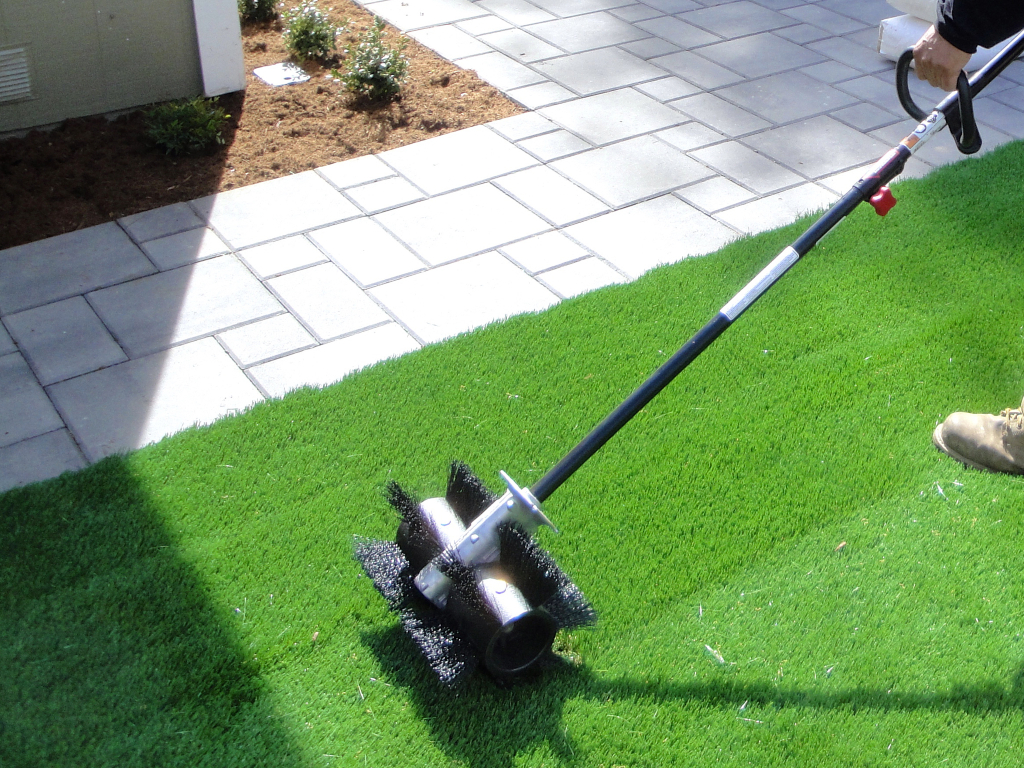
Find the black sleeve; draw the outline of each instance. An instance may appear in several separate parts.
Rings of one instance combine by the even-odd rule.
[[[966,53],[975,53],[979,46],[989,49],[1024,28],[1024,3],[1019,0],[939,0],[937,31],[945,40]]]

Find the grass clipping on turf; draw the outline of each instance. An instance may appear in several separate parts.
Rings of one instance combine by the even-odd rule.
[[[382,492],[392,478],[421,498],[441,493],[450,459],[465,460],[495,488],[499,468],[529,486],[808,224],[737,242],[717,254],[657,270],[627,286],[612,287],[373,367],[322,391],[304,391],[75,474],[0,496],[0,763],[5,765],[380,766],[939,764],[1013,765],[1024,744],[1024,576],[1020,552],[1024,487],[1019,479],[966,470],[931,449],[933,425],[952,410],[993,411],[1017,402],[1024,387],[1024,299],[1020,290],[1024,149],[1019,143],[897,187],[900,206],[884,220],[859,209],[548,501],[545,509],[563,533],[540,538],[603,616],[599,627],[555,640],[566,665],[510,691],[476,677],[455,698],[439,686],[351,556],[352,535],[392,539],[397,521]]]

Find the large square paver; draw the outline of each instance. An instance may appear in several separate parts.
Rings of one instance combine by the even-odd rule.
[[[444,135],[382,153],[380,157],[429,194],[434,195],[464,187],[507,173],[538,164],[533,157],[485,126],[471,128]]]
[[[647,33],[620,19],[604,11],[531,25],[528,30],[531,34],[543,39],[556,46],[563,52],[576,53],[632,41],[647,37]]]
[[[521,29],[513,28],[483,35],[479,39],[486,44],[520,61],[528,63],[564,54],[563,51]]]
[[[523,26],[550,20],[555,18],[552,14],[541,9],[536,5],[525,0],[480,0],[476,4],[518,26]]]
[[[348,374],[383,360],[400,356],[419,348],[420,344],[395,322],[384,325],[281,358],[249,369],[249,374],[270,397],[280,397],[293,390],[303,386],[322,387],[338,382]]]
[[[198,228],[158,238],[144,243],[142,248],[157,267],[162,270],[171,269],[229,252],[230,248],[209,228]]]
[[[777,124],[785,123],[836,110],[858,103],[856,98],[800,72],[787,72],[720,89],[716,94]]]
[[[570,240],[558,231],[553,231],[527,239],[503,248],[502,252],[529,271],[535,273],[554,268],[588,257],[590,254],[578,244]]]
[[[625,4],[625,0],[532,0],[533,4],[559,17],[577,16],[597,11],[611,9]]]
[[[820,116],[809,120],[778,128],[747,138],[745,142],[760,152],[810,178],[815,178],[835,173],[880,158],[890,147],[826,116]]]
[[[713,129],[729,136],[735,137],[769,128],[771,123],[711,93],[701,93],[675,101],[670,104],[685,114]]]
[[[804,182],[803,178],[780,164],[737,142],[726,142],[692,152],[691,156],[760,194],[765,194]]]
[[[687,49],[722,41],[721,37],[674,17],[661,17],[637,22],[637,27],[683,48]]]
[[[747,0],[717,4],[713,7],[681,13],[680,18],[687,22],[698,26],[722,37],[734,38],[794,25],[798,21]]]
[[[100,321],[83,297],[79,296],[21,312],[4,319],[42,384],[46,385],[125,361],[127,357]]]
[[[63,427],[63,422],[20,353],[13,353],[0,357],[0,447],[7,446]]]
[[[426,268],[426,264],[417,257],[376,222],[368,218],[362,218],[314,231],[309,237],[340,266],[363,286],[367,286],[413,273]]]
[[[238,325],[282,312],[283,308],[249,271],[232,256],[223,256],[91,293],[87,299],[130,357],[138,357]]]
[[[468,0],[417,0],[411,3],[404,0],[383,0],[383,2],[365,3],[368,10],[386,20],[403,31],[413,30],[460,21],[486,15],[487,11],[478,7]]]
[[[485,251],[551,229],[549,224],[491,184],[483,184],[416,203],[377,215],[375,219],[410,247],[417,254],[433,266]]]
[[[769,32],[710,45],[700,49],[700,55],[739,73],[749,78],[759,77],[821,62],[826,57],[804,47],[787,41]]]
[[[176,348],[98,371],[53,385],[47,390],[66,418],[69,426],[90,461],[141,447],[196,424],[206,424],[229,414],[241,412],[262,399],[262,395],[214,339],[202,339]]]
[[[313,170],[205,197],[191,203],[197,211],[234,249],[241,248],[361,215],[359,209]]]
[[[594,253],[598,254],[629,276],[636,277],[658,265],[678,262],[687,257],[709,253],[716,250],[737,236],[734,231],[671,195],[662,197],[601,216],[567,228],[565,233],[580,242]]]
[[[17,347],[1,322],[0,324],[0,356],[8,354],[17,351]]]
[[[703,89],[712,89],[743,81],[742,76],[691,51],[680,51],[652,59],[652,63]]]
[[[494,51],[489,53],[458,59],[454,63],[463,68],[474,71],[484,81],[503,91],[544,83],[546,78],[532,69],[503,53]]]
[[[539,278],[563,298],[569,298],[610,285],[625,282],[625,278],[619,273],[599,259],[592,257],[542,273]]]
[[[265,279],[327,261],[326,255],[301,234],[240,251],[238,255],[261,279]]]
[[[665,76],[663,70],[619,48],[612,47],[584,52],[538,62],[534,66],[537,71],[579,94],[586,95],[634,84]]]
[[[219,334],[217,338],[231,354],[241,367],[246,367],[317,345],[316,341],[291,314],[283,314],[259,321]]]
[[[541,114],[595,145],[602,145],[684,123],[687,119],[676,110],[630,88],[608,92],[540,109]]]
[[[427,343],[435,342],[492,322],[520,313],[545,309],[558,301],[556,296],[497,253],[488,253],[386,284],[371,290],[372,294],[421,339]]]
[[[153,265],[117,224],[107,223],[0,251],[0,314],[6,315],[155,272]]]
[[[718,218],[746,234],[753,234],[789,224],[801,216],[828,208],[838,198],[835,194],[815,184],[805,184],[775,195],[769,196],[730,209],[718,214]]]
[[[451,25],[446,25],[413,31],[408,35],[445,58],[451,60],[490,52],[491,48],[473,36]]]
[[[364,294],[360,288],[335,265],[329,263],[290,273],[266,282],[281,298],[301,321],[322,340],[338,337],[390,320],[385,312]]]
[[[142,242],[201,227],[203,223],[186,203],[178,203],[121,218],[119,222],[130,234],[135,240]]]
[[[549,168],[545,167],[538,167],[525,170],[499,178],[493,182],[557,226],[562,226],[607,211],[609,207]]]
[[[650,136],[645,136],[586,152],[555,162],[549,165],[615,208],[660,194],[713,175],[710,170],[678,150]]]
[[[0,493],[9,489],[52,478],[58,476],[64,472],[77,470],[86,466],[86,462],[67,429],[59,429],[0,449]]]

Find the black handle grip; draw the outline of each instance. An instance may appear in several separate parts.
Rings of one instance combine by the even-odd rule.
[[[957,87],[959,111],[946,112],[946,120],[958,149],[962,154],[973,154],[979,151],[982,145],[974,115],[971,87],[966,74],[962,71],[958,74]],[[910,116],[920,122],[928,116],[914,101],[910,93],[908,80],[910,65],[913,60],[913,49],[907,49],[899,58],[896,68],[896,90],[901,104]]]

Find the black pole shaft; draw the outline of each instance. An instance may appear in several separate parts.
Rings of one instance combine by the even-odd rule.
[[[798,260],[808,253],[820,240],[861,203],[867,201],[901,172],[913,152],[907,138],[879,161],[877,165],[863,177],[788,248],[742,289],[723,309],[586,436],[530,489],[538,502],[543,502],[711,344]],[[970,82],[972,92],[975,96],[1024,51],[1024,32],[1021,32],[999,55],[977,73]],[[954,92],[937,106],[936,110],[943,110],[955,103],[957,96]]]
[[[811,250],[816,243],[862,202],[869,199],[883,185],[901,172],[911,152],[902,146],[893,150],[867,175],[827,211],[799,238],[735,296],[724,308],[587,435],[530,489],[538,502],[543,502],[710,345],[799,259]]]

